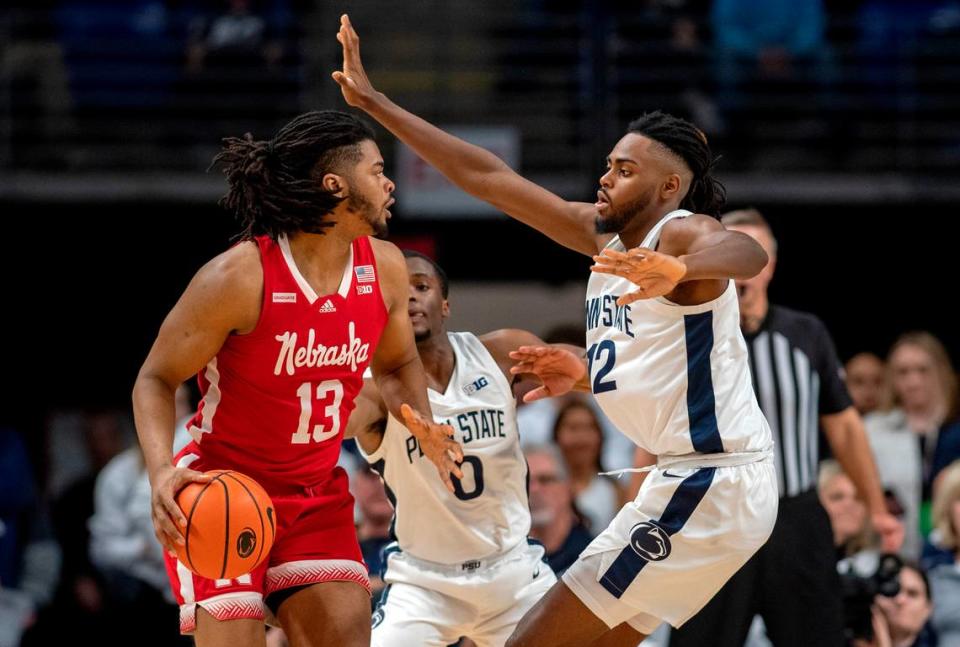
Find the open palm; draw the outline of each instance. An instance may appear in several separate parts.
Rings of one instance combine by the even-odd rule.
[[[522,346],[516,350],[512,351],[508,355],[517,363],[509,370],[515,375],[527,373],[535,375],[541,382],[541,386],[528,392],[523,398],[524,402],[531,402],[542,398],[558,396],[570,391],[586,372],[584,361],[568,350],[551,346]]]
[[[348,16],[344,14],[341,18],[340,30],[337,35],[337,39],[341,44],[343,52],[343,65],[342,70],[333,72],[332,77],[338,84],[347,103],[352,106],[362,108],[375,96],[376,92],[365,73],[360,56],[359,37],[352,25]]]

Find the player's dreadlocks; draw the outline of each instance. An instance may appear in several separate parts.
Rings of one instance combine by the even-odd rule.
[[[714,158],[706,137],[702,131],[688,121],[659,111],[643,114],[628,125],[628,132],[640,134],[653,140],[667,148],[684,161],[693,174],[693,179],[689,190],[679,206],[694,212],[718,217],[726,198],[726,192],[724,186],[710,174],[718,158]]]
[[[264,234],[276,239],[282,234],[295,232],[322,233],[335,223],[325,218],[343,199],[322,188],[319,181],[327,173],[343,173],[345,168],[358,162],[361,156],[360,142],[374,139],[374,133],[368,125],[352,115],[337,111],[313,111],[298,116],[285,125],[271,141],[258,141],[248,132],[242,137],[225,137],[223,150],[214,158],[212,166],[220,165],[227,179],[230,188],[218,204],[236,214],[243,227],[240,237],[245,239]]]

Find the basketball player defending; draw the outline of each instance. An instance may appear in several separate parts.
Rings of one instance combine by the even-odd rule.
[[[198,577],[168,554],[168,571],[180,608],[181,631],[194,634],[199,647],[264,645],[265,606],[278,617],[292,645],[359,646],[369,644],[369,585],[353,525],[353,504],[344,470],[335,467],[344,430],[368,364],[391,414],[403,420],[451,490],[450,474],[462,475],[452,459],[463,456],[449,428],[432,423],[423,371],[409,319],[405,260],[394,246],[370,237],[385,232],[394,185],[384,174],[383,161],[370,128],[349,114],[328,111],[303,114],[286,125],[270,142],[231,137],[216,161],[224,167],[230,188],[223,203],[236,213],[245,227],[242,241],[201,268],[167,317],[137,379],[133,394],[136,424],[152,486],[152,513],[158,537],[168,549],[184,541],[179,529],[186,522],[173,497],[187,482],[206,481],[200,471],[231,468],[255,478],[271,496],[275,510],[275,542],[267,559],[252,572],[235,579],[211,580]],[[193,441],[173,459],[171,455],[175,388],[197,372],[204,399],[189,426]]]
[[[346,432],[355,433],[360,449],[383,478],[395,510],[393,542],[384,549],[386,587],[373,617],[373,647],[401,645],[444,647],[466,635],[481,647],[502,647],[522,617],[557,580],[543,559],[544,548],[526,542],[530,524],[526,466],[519,439],[509,351],[525,345],[543,346],[542,340],[523,330],[498,330],[479,337],[467,332],[445,332],[444,320],[449,316],[448,285],[442,269],[428,258],[406,250],[409,279],[409,310],[419,353],[427,375],[431,408],[436,418],[452,426],[464,450],[463,479],[453,479],[453,494],[442,488],[423,457],[415,437],[387,410],[375,382],[366,381]],[[568,378],[566,383],[549,383],[544,387],[567,391],[576,380]]]
[[[638,495],[584,551],[555,587],[525,615],[507,645],[635,645],[663,621],[678,627],[703,606],[768,538],[777,512],[777,486],[772,460],[770,431],[753,394],[732,279],[751,277],[763,268],[767,258],[761,247],[746,235],[727,231],[713,216],[723,201],[723,188],[709,175],[713,159],[704,134],[688,122],[656,111],[635,121],[610,153],[595,204],[568,202],[519,176],[494,155],[451,136],[398,107],[372,87],[362,68],[356,33],[344,15],[338,37],[344,52],[344,69],[333,73],[348,103],[366,111],[458,186],[564,245],[598,260],[588,285],[586,305],[589,374],[581,380],[618,428],[659,460]],[[539,349],[518,353],[520,371],[580,373],[562,367],[566,351]]]

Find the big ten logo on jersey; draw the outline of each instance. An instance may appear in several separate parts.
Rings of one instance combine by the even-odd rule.
[[[635,336],[631,328],[633,322],[630,318],[631,305],[619,306],[616,302],[620,295],[605,295],[588,299],[585,304],[586,321],[587,329],[592,330],[600,326],[613,327],[632,338]]]
[[[366,284],[364,285],[356,285],[356,291],[357,295],[367,295],[373,293],[373,285]]]
[[[462,387],[465,394],[470,396],[479,391],[490,384],[487,376],[481,376],[472,382],[467,384]]]

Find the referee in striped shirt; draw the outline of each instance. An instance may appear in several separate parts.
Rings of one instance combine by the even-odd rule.
[[[770,539],[701,612],[672,634],[670,647],[742,647],[755,614],[763,616],[768,636],[775,647],[840,647],[844,645],[843,616],[832,531],[828,517],[817,497],[818,429],[822,428],[830,448],[868,507],[874,527],[881,535],[885,551],[896,552],[904,534],[899,522],[887,513],[879,479],[861,419],[854,408],[842,379],[841,366],[829,333],[817,316],[769,304],[766,291],[776,264],[777,242],[767,222],[757,210],[728,212],[723,218],[724,225],[754,237],[764,247],[770,259],[768,266],[752,280],[737,282],[742,331],[747,342],[755,391],[773,434],[780,495],[779,515]]]

